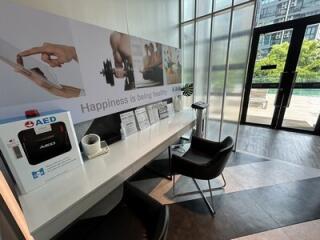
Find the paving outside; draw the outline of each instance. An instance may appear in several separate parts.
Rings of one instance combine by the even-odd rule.
[[[283,126],[286,127],[291,127],[306,128],[313,129],[317,121],[320,111],[320,96],[301,96],[293,95],[289,106],[286,111]],[[263,119],[270,125],[274,109],[275,94],[267,94],[266,98],[267,104],[266,108],[264,109],[260,106],[252,104],[249,105],[247,117],[247,121],[251,122],[255,122]]]
[[[298,128],[302,129],[313,130],[318,118],[320,111],[320,96],[305,96],[293,95],[291,101],[290,105],[286,112],[283,124],[284,127]],[[247,122],[270,124],[273,114],[274,108],[275,94],[268,94],[264,98],[264,100],[258,99],[251,101],[249,105],[247,116]],[[227,96],[225,104],[224,119],[232,121],[236,121],[239,116],[240,96]],[[210,99],[209,119],[220,119],[221,101],[221,97],[213,96]]]

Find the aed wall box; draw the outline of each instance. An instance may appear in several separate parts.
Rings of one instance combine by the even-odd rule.
[[[26,193],[44,184],[48,181],[78,166],[82,165],[82,159],[76,137],[70,113],[65,111],[54,111],[32,118],[21,117],[5,120],[0,120],[0,147],[7,163],[14,177],[21,192]]]
[[[28,161],[31,165],[35,165],[57,156],[61,155],[71,150],[71,145],[67,130],[65,125],[62,121],[57,123],[50,124],[50,131],[46,131],[42,133],[38,134],[36,132],[33,128],[24,130],[18,133],[19,140],[26,155]]]

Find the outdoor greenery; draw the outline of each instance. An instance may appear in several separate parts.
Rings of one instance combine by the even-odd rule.
[[[283,70],[289,46],[288,41],[283,43],[273,45],[270,51],[267,56],[261,58],[257,61],[255,65],[255,69],[254,82],[257,83],[261,82],[268,83],[275,83],[279,82],[280,75]],[[316,40],[305,40],[303,43],[297,68],[298,75],[296,81],[299,82],[318,82],[320,79],[320,41]],[[266,70],[261,70],[261,66],[270,65],[274,64],[278,65],[276,69]]]

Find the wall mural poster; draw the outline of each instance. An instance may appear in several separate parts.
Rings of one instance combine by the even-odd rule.
[[[181,74],[181,54],[179,49],[166,46],[159,43],[142,39],[136,37],[40,11],[24,6],[1,1],[0,8],[0,119],[22,115],[25,110],[36,107],[41,112],[59,109],[70,110],[74,121],[79,122],[92,119],[113,113],[159,101],[180,94]]]

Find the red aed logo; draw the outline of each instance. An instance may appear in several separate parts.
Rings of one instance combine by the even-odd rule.
[[[34,122],[32,121],[26,121],[25,123],[25,127],[30,128],[32,128],[34,126]]]

